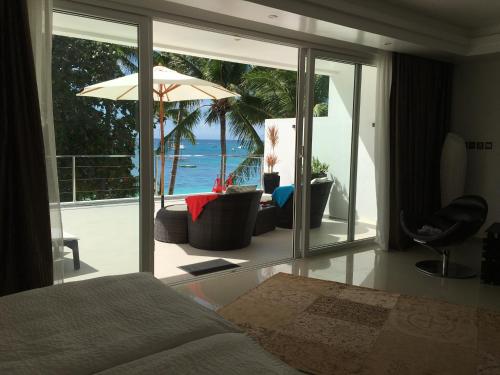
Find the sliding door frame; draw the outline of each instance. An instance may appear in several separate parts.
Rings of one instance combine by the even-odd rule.
[[[153,85],[152,69],[153,65],[152,54],[153,49],[152,22],[152,17],[124,12],[117,10],[65,0],[54,0],[53,6],[54,10],[74,14],[78,16],[102,19],[108,21],[133,25],[137,27],[137,36],[139,60],[139,80],[138,84],[139,92],[139,130],[140,164],[139,168],[140,178],[139,219],[139,271],[144,272],[154,273],[154,198],[153,191],[154,187],[153,178],[153,93]]]
[[[309,48],[300,50],[307,56],[305,69],[303,73],[306,87],[304,96],[305,103],[303,127],[303,143],[300,147],[303,152],[301,179],[297,178],[297,185],[301,187],[301,205],[300,210],[301,216],[300,235],[301,239],[300,246],[302,253],[306,257],[325,253],[351,246],[355,243],[355,223],[357,180],[358,146],[359,142],[359,129],[362,75],[362,63],[347,60],[332,52],[316,49]],[[354,65],[354,85],[351,130],[349,180],[348,230],[346,241],[322,245],[311,249],[309,238],[310,207],[311,195],[310,190],[312,151],[314,93],[315,62],[317,58],[340,63]]]
[[[305,253],[305,245],[308,240],[304,237],[309,234],[301,228],[304,228],[302,220],[303,202],[303,184],[301,183],[304,163],[304,136],[303,132],[304,128],[303,124],[304,120],[304,102],[306,89],[305,88],[306,79],[305,72],[307,53],[307,49],[301,47],[298,51],[296,102],[296,118],[295,157],[295,194],[293,195],[294,203],[293,221],[294,225],[293,240],[293,258],[295,259],[304,257]]]
[[[361,97],[362,69],[362,64],[355,64],[354,89],[353,98],[352,121],[351,146],[350,167],[349,199],[348,216],[348,231],[347,242],[353,242],[355,238],[356,207],[357,179],[358,156],[359,140],[360,113]]]
[[[294,194],[295,204],[294,217],[296,225],[293,240],[293,259],[305,257],[309,247],[309,232],[304,224],[309,225],[309,218],[304,218],[304,203],[309,199],[310,189],[302,189],[304,178],[304,169],[307,169],[310,177],[310,165],[305,157],[311,150],[306,148],[304,140],[305,103],[307,59],[311,59],[313,54],[318,54],[318,57],[329,57],[335,61],[358,65],[373,65],[375,60],[375,52],[369,49],[332,46],[321,41],[295,39],[267,31],[263,32],[256,29],[244,28],[231,24],[230,17],[223,16],[218,22],[205,19],[195,13],[189,16],[176,12],[168,2],[155,4],[156,9],[151,9],[130,0],[102,2],[102,0],[54,0],[54,8],[75,13],[135,24],[139,26],[139,53],[141,66],[153,66],[152,56],[153,46],[153,21],[165,22],[198,29],[243,37],[266,42],[280,44],[297,48],[299,57],[298,72],[296,130],[296,168],[295,173],[297,194]],[[140,218],[140,270],[154,272],[154,226],[153,165],[152,152],[153,138],[152,117],[153,109],[152,100],[143,100],[141,95],[140,127],[141,131],[140,145],[141,191]],[[334,250],[357,246],[361,243],[372,242],[372,239],[352,241],[354,234],[354,225],[351,225],[349,236],[352,242],[344,242],[314,250],[313,254],[316,255]],[[140,88],[142,93],[152,92],[152,71],[143,71],[140,75]],[[263,267],[276,264],[276,262],[270,262],[258,266]],[[225,274],[235,271],[220,271]]]

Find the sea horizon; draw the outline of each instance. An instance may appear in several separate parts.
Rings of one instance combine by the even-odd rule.
[[[186,141],[181,142],[180,159],[178,165],[176,180],[174,190],[174,194],[185,194],[205,192],[211,191],[220,172],[220,141],[216,139],[197,139],[195,146]],[[242,147],[237,140],[227,140],[227,151],[226,170],[227,175],[237,168],[240,163],[247,158],[249,154],[248,150]],[[165,174],[165,191],[168,191],[168,187],[170,179],[173,157],[173,149],[169,148],[166,153]],[[252,167],[253,176],[243,182],[245,184],[256,185],[260,186],[260,167]],[[133,159],[135,167],[132,174],[138,176],[139,149],[137,148],[135,157]],[[160,175],[159,170],[160,158],[157,154],[154,167],[155,177]],[[159,147],[160,138],[154,138],[154,145],[155,149]]]

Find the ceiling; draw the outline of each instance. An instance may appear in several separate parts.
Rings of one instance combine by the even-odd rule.
[[[194,56],[282,69],[297,70],[298,48],[246,38],[236,35],[215,32],[163,22],[153,21],[153,46],[155,50],[170,52]],[[55,12],[53,16],[53,34],[63,36],[137,47],[137,27],[121,23],[64,13]],[[318,59],[316,63],[316,70],[317,74],[331,75],[340,73],[344,70],[348,71],[351,66]]]
[[[285,2],[280,0],[248,0],[247,2],[275,8],[314,19],[336,24],[403,42],[410,42],[427,48],[428,51],[439,50],[459,57],[495,53],[500,52],[500,0],[289,0]],[[395,48],[380,48],[400,51],[399,46]],[[204,0],[217,3],[225,0]],[[194,3],[198,0],[186,0]]]
[[[254,40],[235,35],[219,33],[163,22],[153,21],[153,44],[155,49],[158,50],[190,55],[195,56],[242,63],[249,63],[255,65],[277,68],[292,70],[296,70],[298,56],[297,53],[297,48]]]
[[[378,0],[379,3],[384,2],[416,12],[451,24],[459,27],[471,29],[480,29],[493,26],[500,24],[500,0]]]
[[[321,49],[335,50],[345,56],[374,56],[377,50],[387,50],[446,59],[452,59],[500,52],[500,0],[273,0],[141,0],[107,0],[118,6],[153,16],[158,21],[174,20],[182,24],[192,24],[214,30],[221,30],[234,36],[252,36],[266,40],[280,40],[291,45],[312,46]]]
[[[290,6],[292,2],[279,0],[269,2],[269,6],[265,5],[269,1],[217,0],[164,0],[168,10],[176,14],[190,15],[196,8],[201,17],[207,18],[218,15],[235,19],[233,24],[250,29],[255,28],[262,33],[279,34],[295,39],[315,41],[320,44],[354,49],[358,46],[369,47],[363,51],[373,53],[378,49],[395,50],[408,53],[425,53],[429,49],[415,43],[369,31],[333,22],[313,16],[306,16]],[[279,6],[283,5],[283,8],[276,7],[276,2]],[[328,3],[332,0],[324,0]],[[299,4],[303,0],[298,0]],[[225,19],[229,22],[229,18]]]

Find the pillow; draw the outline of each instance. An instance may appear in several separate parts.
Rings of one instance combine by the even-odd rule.
[[[311,184],[315,184],[320,183],[327,182],[329,181],[328,177],[319,177],[321,178],[316,178],[311,181]]]
[[[256,191],[257,185],[229,185],[226,190],[226,194],[241,193]]]

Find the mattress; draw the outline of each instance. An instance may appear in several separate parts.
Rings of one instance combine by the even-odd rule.
[[[164,373],[175,374],[294,374],[298,373],[266,352],[237,328],[213,312],[184,297],[145,272],[126,275],[105,277],[28,291],[0,298],[0,373],[39,374],[86,374],[93,373],[116,374]]]

